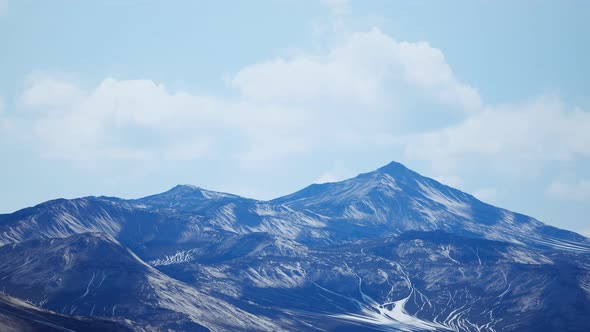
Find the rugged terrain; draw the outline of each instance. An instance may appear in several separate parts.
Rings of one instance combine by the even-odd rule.
[[[0,288],[4,294],[0,299],[0,313],[6,330],[73,330],[200,331],[396,331],[587,331],[590,327],[590,238],[549,226],[533,218],[489,205],[469,195],[414,172],[394,162],[376,170],[338,183],[315,184],[287,196],[268,201],[260,201],[183,185],[153,196],[131,200],[103,196],[53,200],[0,217]]]

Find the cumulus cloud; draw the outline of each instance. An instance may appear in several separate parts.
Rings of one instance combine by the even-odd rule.
[[[341,181],[342,179],[330,172],[327,172],[322,174],[317,178],[312,182],[316,184],[331,183]]]
[[[71,82],[66,80],[37,74],[38,75],[31,75],[27,80],[27,85],[21,99],[26,106],[33,108],[41,108],[45,110],[55,108],[66,107],[71,104],[79,102],[80,99],[84,97],[84,93],[75,82]]]
[[[546,190],[546,194],[551,197],[563,200],[573,201],[580,202],[590,202],[590,181],[586,180],[570,181],[554,180]]]
[[[228,78],[229,86],[239,92],[239,98],[226,98],[183,91],[171,91],[163,84],[147,80],[120,80],[108,77],[94,86],[82,87],[74,81],[53,76],[36,74],[29,78],[19,101],[26,111],[21,114],[33,123],[27,123],[45,156],[73,160],[123,159],[140,160],[170,159],[176,160],[205,158],[215,151],[218,155],[229,156],[242,164],[255,166],[292,155],[317,150],[357,146],[399,144],[395,129],[410,110],[404,107],[426,98],[433,105],[444,105],[462,112],[478,108],[481,102],[477,91],[456,78],[441,51],[424,42],[413,43],[397,41],[376,28],[369,31],[353,33],[327,50],[316,54],[303,52],[291,57],[283,57],[246,66]]]
[[[323,173],[318,177],[314,180],[312,182],[316,184],[329,183],[342,181],[349,178],[353,177],[358,173],[349,170],[339,165],[335,165],[332,169]]]
[[[148,80],[119,80],[108,77],[93,88],[83,89],[71,81],[39,76],[31,80],[21,96],[21,101],[27,112],[22,112],[32,117],[32,126],[34,136],[46,157],[81,161],[104,160],[192,160],[210,157],[213,152],[232,155],[244,161],[260,161],[280,157],[279,152],[286,154],[305,149],[305,139],[295,140],[296,134],[292,126],[299,129],[303,124],[302,113],[283,106],[255,104],[238,100],[227,100],[212,96],[195,94],[182,91],[171,91],[164,85]]]
[[[66,159],[81,160],[108,159],[152,159],[170,155],[169,148],[184,149],[188,146],[198,146],[199,154],[187,153],[187,155],[200,155],[204,150],[200,136],[207,136],[203,131],[196,135],[191,134],[186,138],[186,131],[199,129],[212,118],[210,114],[218,108],[226,109],[212,98],[195,96],[181,92],[172,94],[163,86],[148,80],[134,80],[120,81],[113,79],[105,79],[93,89],[84,90],[72,82],[46,77],[40,77],[32,81],[22,95],[22,102],[32,111],[37,111],[32,128],[47,156]]]
[[[565,161],[590,156],[590,146],[586,142],[590,142],[590,114],[579,109],[567,107],[558,97],[543,97],[531,101],[510,105],[484,107],[482,111],[469,116],[459,124],[445,128],[413,136],[407,138],[406,153],[409,158],[429,161],[444,169],[452,169],[463,166],[462,164],[478,162],[485,167],[497,167],[524,172],[531,172],[540,163],[551,161]]]
[[[352,103],[362,106],[372,106],[397,92],[400,98],[409,89],[460,110],[469,111],[478,109],[481,104],[478,92],[472,87],[459,81],[454,75],[442,52],[425,42],[412,43],[396,41],[376,27],[368,32],[354,33],[348,38],[325,53],[314,55],[300,55],[290,58],[280,58],[255,64],[242,69],[230,81],[231,85],[238,88],[244,98],[261,101],[299,103],[314,102],[327,99],[345,104]]]
[[[398,41],[376,28],[367,31],[352,33],[322,52],[301,52],[248,65],[227,78],[228,88],[237,90],[239,96],[230,98],[183,91],[172,91],[163,84],[148,80],[122,80],[107,78],[93,86],[83,87],[72,80],[37,74],[28,79],[20,100],[23,109],[14,123],[28,129],[25,140],[33,140],[45,157],[72,160],[189,160],[220,158],[246,166],[258,167],[303,154],[324,153],[328,151],[363,151],[375,149],[384,154],[393,149],[403,149],[407,159],[424,161],[433,166],[433,174],[464,174],[463,169],[468,164],[481,171],[496,167],[527,172],[549,161],[561,161],[590,156],[590,114],[567,105],[556,97],[543,97],[519,103],[500,105],[485,105],[475,88],[457,78],[442,51],[425,42]],[[435,114],[445,120],[451,113],[457,120],[438,128],[408,133],[404,121],[411,117],[416,123]],[[341,179],[334,172],[321,175],[316,181],[331,181]],[[496,192],[488,188],[479,194],[483,200],[493,200]],[[441,177],[442,182],[455,186],[462,184],[459,178]]]

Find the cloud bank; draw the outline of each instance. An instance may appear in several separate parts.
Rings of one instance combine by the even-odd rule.
[[[310,155],[331,151],[356,151],[372,150],[384,153],[398,149],[406,159],[426,162],[435,170],[433,175],[461,182],[456,176],[467,165],[484,170],[508,170],[519,173],[543,172],[546,164],[590,157],[590,114],[566,104],[557,96],[545,96],[499,105],[486,104],[475,87],[457,77],[441,51],[426,42],[399,41],[376,28],[353,33],[321,52],[299,52],[295,55],[264,60],[244,67],[225,79],[231,98],[179,90],[173,91],[163,84],[149,80],[124,80],[108,77],[94,85],[84,86],[73,81],[49,75],[30,76],[19,100],[20,111],[0,115],[6,128],[13,128],[10,137],[34,146],[43,157],[81,162],[104,160],[159,161],[223,159],[244,167],[279,164],[283,160],[299,155]],[[495,200],[495,188],[487,188],[480,195]],[[328,173],[317,181],[330,181],[336,178]],[[552,192],[566,191],[558,185]],[[415,125],[429,122],[428,126]]]
[[[432,105],[447,105],[454,112],[474,112],[482,105],[477,91],[454,76],[441,51],[423,42],[415,43],[399,42],[375,28],[369,31],[356,33],[320,54],[301,53],[296,56],[272,59],[246,66],[227,79],[229,89],[236,89],[238,98],[225,98],[182,91],[171,91],[163,84],[147,80],[122,80],[107,78],[90,88],[82,87],[74,82],[47,75],[36,75],[29,78],[20,99],[23,109],[13,120],[32,127],[32,138],[46,157],[77,160],[116,159],[151,160],[162,158],[207,158],[212,150],[229,155],[243,163],[275,160],[293,153],[303,153],[335,145],[377,143],[383,138],[392,137],[397,123],[413,109],[404,106],[418,103],[425,98]]]

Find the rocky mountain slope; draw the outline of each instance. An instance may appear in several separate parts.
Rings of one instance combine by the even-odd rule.
[[[95,324],[114,324],[113,330],[178,331],[295,331],[523,331],[585,331],[590,313],[590,238],[549,226],[535,219],[481,202],[472,196],[420,175],[395,162],[343,182],[312,185],[295,193],[269,201],[260,201],[181,184],[162,194],[131,200],[108,197],[88,197],[70,200],[58,199],[0,217],[0,288],[8,296],[26,301],[47,315]],[[34,319],[25,320],[14,310],[6,314],[26,330]]]

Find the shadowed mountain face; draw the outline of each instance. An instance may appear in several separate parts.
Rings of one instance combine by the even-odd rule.
[[[590,308],[590,240],[580,235],[545,225],[535,219],[483,203],[470,195],[413,172],[396,162],[340,183],[314,184],[293,194],[270,201],[260,201],[185,185],[177,186],[164,193],[133,200],[105,197],[88,197],[70,200],[54,200],[0,217],[0,288],[8,295],[28,302],[44,313],[75,324],[112,324],[118,329],[157,331],[175,330],[256,331],[523,331],[586,331]],[[30,315],[20,315],[17,309],[3,313],[25,329],[35,318]]]
[[[141,326],[135,325],[128,321],[118,320],[110,320],[97,318],[71,317],[40,309],[30,304],[18,299],[4,295],[0,295],[0,330],[6,332],[14,332],[25,331],[29,332],[44,331],[52,332],[63,331],[87,331],[91,332],[114,331],[128,332],[129,331],[140,331],[144,329]]]

